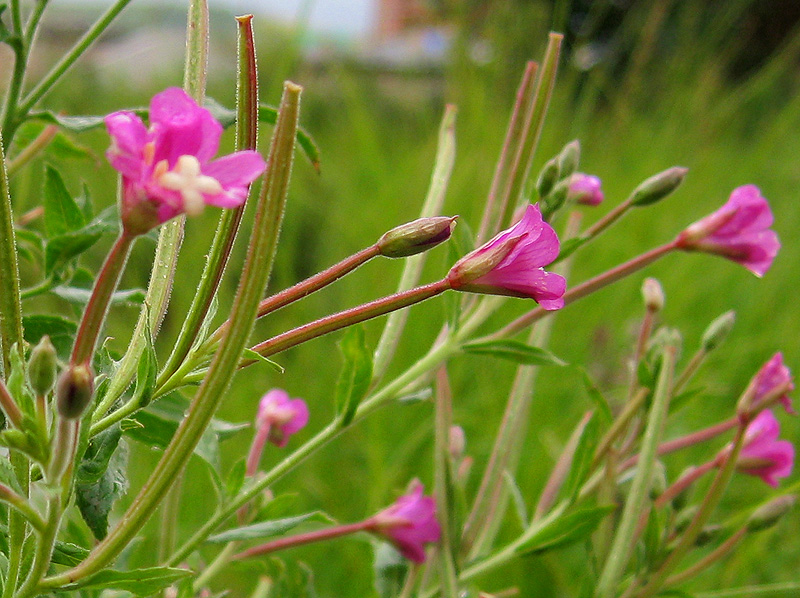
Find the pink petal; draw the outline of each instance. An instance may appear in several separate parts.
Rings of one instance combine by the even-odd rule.
[[[264,172],[266,164],[260,154],[251,150],[246,150],[224,156],[205,165],[202,170],[203,174],[215,178],[225,189],[235,186],[243,187],[250,184]]]
[[[104,120],[108,131],[113,140],[113,144],[107,153],[108,160],[114,168],[126,176],[134,178],[140,176],[143,168],[143,148],[147,141],[147,131],[141,119],[135,113],[124,111],[119,111],[106,116]]]
[[[154,163],[166,159],[171,169],[181,155],[194,155],[202,165],[211,160],[217,152],[222,131],[222,127],[207,110],[198,106],[181,88],[170,88],[152,98],[150,109],[150,120],[156,147]]]

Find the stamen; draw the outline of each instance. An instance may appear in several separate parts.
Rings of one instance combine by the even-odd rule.
[[[189,155],[182,155],[178,159],[173,170],[167,171],[166,161],[159,162],[153,172],[153,176],[157,183],[166,189],[177,191],[181,194],[184,203],[183,207],[187,215],[196,215],[202,212],[204,207],[204,195],[214,195],[222,192],[223,188],[219,181],[212,177],[201,174],[201,167],[197,157]]]

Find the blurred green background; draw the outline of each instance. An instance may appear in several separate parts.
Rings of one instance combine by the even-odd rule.
[[[305,86],[301,120],[321,149],[321,172],[298,155],[271,291],[280,290],[373,242],[388,228],[417,217],[429,181],[439,121],[446,103],[457,104],[457,155],[444,213],[461,215],[460,224],[477,228],[524,62],[541,57],[549,29],[567,34],[558,81],[533,171],[575,137],[582,142],[581,170],[602,177],[606,203],[585,213],[587,225],[624,198],[643,179],[674,164],[691,169],[681,189],[662,203],[632,213],[608,234],[577,255],[571,285],[671,238],[683,227],[721,205],[734,187],[753,182],[771,202],[783,249],[762,281],[735,264],[706,255],[672,255],[644,272],[563,310],[557,317],[551,349],[569,364],[585,364],[605,393],[616,399],[624,393],[626,363],[642,309],[639,289],[645,276],[657,276],[668,295],[662,321],[684,332],[684,364],[710,320],[729,309],[737,310],[737,324],[727,343],[711,356],[698,379],[704,389],[671,420],[669,434],[691,431],[730,415],[736,397],[760,365],[779,349],[794,370],[800,363],[800,316],[797,305],[800,247],[795,231],[800,225],[797,191],[800,186],[800,100],[800,13],[792,1],[557,2],[525,1],[408,3],[421,6],[395,34],[402,44],[385,31],[356,43],[319,36],[299,23],[295,28],[259,17],[255,20],[262,102],[277,104],[283,79],[289,78]],[[392,501],[414,476],[431,485],[432,408],[425,404],[389,406],[336,440],[274,486],[273,491],[297,495],[291,513],[322,509],[342,522],[360,519]],[[46,99],[45,105],[70,114],[95,114],[147,103],[155,91],[181,83],[182,17],[178,11],[133,3],[98,45]],[[311,422],[288,449],[325,425],[333,413],[332,390],[340,365],[335,334],[277,356],[287,371],[281,375],[260,364],[238,377],[219,415],[234,422],[251,421],[262,393],[277,385],[310,403]],[[541,372],[535,393],[532,429],[517,478],[531,507],[576,420],[590,405],[575,367]],[[451,363],[456,422],[465,428],[468,454],[475,458],[470,488],[477,484],[515,370],[508,364],[465,355]],[[776,529],[750,539],[733,556],[689,587],[699,590],[796,579],[800,556],[798,519],[795,513]],[[330,288],[276,314],[258,326],[254,341],[395,290],[402,263],[377,260]],[[522,596],[576,596],[589,571],[583,545],[517,562],[479,581],[487,592],[517,585]],[[354,539],[294,550],[285,555],[309,563],[320,596],[372,596],[371,544]],[[210,210],[187,225],[175,289],[157,350],[165,358],[193,294],[217,214]],[[99,130],[74,139],[91,150],[91,157],[52,158],[73,173],[67,183],[77,193],[84,180],[98,208],[114,203],[115,175],[102,156],[108,138]],[[209,95],[229,107],[234,103],[235,29],[232,15],[218,9],[213,13]],[[437,300],[414,308],[392,372],[399,372],[427,349],[440,328],[444,302]],[[201,464],[189,463],[193,484],[184,486],[179,534],[186,535],[210,514],[210,484]],[[244,596],[256,585],[259,564],[231,565],[211,587]],[[76,33],[53,13],[35,59],[45,66]],[[41,162],[11,181],[21,212],[41,203]],[[723,507],[727,512],[762,500],[771,490],[754,478],[738,477]],[[140,240],[123,281],[125,287],[146,286],[154,242]],[[109,332],[117,349],[125,350],[135,309],[114,309]],[[244,253],[240,242],[224,283],[219,312],[226,313]],[[713,456],[716,446],[665,459],[670,474]],[[159,455],[139,450],[130,460],[133,484],[141,482]],[[225,468],[247,452],[249,432],[225,444]],[[426,281],[443,274],[447,267],[447,250],[431,251]],[[144,548],[135,550],[132,560],[152,565],[152,540],[159,528],[154,516]],[[495,324],[532,307],[522,300],[510,300]],[[433,54],[414,54],[426,32],[433,32]],[[798,423],[783,417],[785,438],[800,440]],[[281,450],[270,448],[261,463],[265,469],[281,458]],[[110,238],[84,261],[97,268]],[[67,307],[49,300],[29,305],[32,311]],[[367,325],[368,340],[375,345],[383,321]],[[510,539],[517,530],[511,516],[503,536]],[[38,275],[22,266],[28,284]],[[262,148],[271,130],[262,128]]]

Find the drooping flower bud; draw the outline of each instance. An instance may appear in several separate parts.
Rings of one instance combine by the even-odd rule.
[[[398,498],[395,503],[373,516],[370,520],[369,530],[379,534],[391,542],[400,552],[405,557],[420,564],[425,561],[425,544],[437,542],[441,535],[441,529],[436,518],[436,505],[433,497],[423,495],[424,489],[419,480],[414,480],[409,493]]]
[[[647,179],[643,182],[633,191],[632,196],[631,205],[636,206],[646,206],[657,202],[671,194],[683,181],[688,172],[688,168],[678,167],[672,167]]]
[[[781,520],[787,513],[791,511],[797,501],[797,496],[793,495],[782,495],[757,508],[749,518],[746,525],[749,532],[755,532],[764,530],[773,526]]]
[[[772,406],[762,404],[772,396],[772,402],[776,401],[781,403],[787,413],[794,415],[796,413],[793,408],[789,394],[794,389],[793,378],[790,370],[783,362],[782,352],[778,352],[767,362],[761,367],[751,381],[737,406],[737,411],[741,414],[747,414],[762,408]],[[779,397],[774,395],[780,391]]]
[[[450,427],[449,434],[449,442],[448,446],[450,455],[454,461],[458,461],[463,457],[466,445],[465,432],[461,426],[454,425]]]
[[[655,313],[659,312],[663,309],[665,302],[665,297],[663,289],[659,281],[654,278],[646,278],[642,287],[642,293],[646,309],[650,312]]]
[[[721,315],[711,322],[702,335],[701,346],[705,352],[709,352],[715,349],[725,340],[735,324],[735,311],[731,310]]]
[[[425,251],[449,239],[456,222],[457,217],[429,217],[416,220],[399,226],[385,233],[377,242],[381,255],[392,258],[399,258],[414,255]]]
[[[675,240],[677,247],[685,251],[700,251],[725,257],[742,265],[759,277],[763,276],[771,266],[780,246],[777,234],[769,228],[773,222],[773,215],[766,199],[762,197],[759,188],[753,185],[745,185],[734,190],[726,203],[716,211],[686,228]]]
[[[558,237],[552,227],[543,220],[538,205],[528,205],[522,219],[509,229],[501,232],[483,246],[466,255],[453,266],[446,277],[453,289],[462,291],[532,298],[546,309],[551,310],[562,308],[566,280],[558,274],[547,272],[542,268],[558,257],[559,247]]]
[[[574,173],[569,180],[569,187],[567,195],[567,200],[583,205],[596,206],[603,202],[604,197],[601,180],[595,176],[582,173]]]
[[[766,409],[760,413],[747,427],[743,446],[736,463],[736,469],[740,472],[759,477],[770,486],[777,487],[779,478],[788,477],[793,469],[794,453],[794,447],[790,441],[778,440],[780,432],[780,426],[777,420],[770,410]],[[723,449],[723,454],[732,450],[733,446],[729,445]]]
[[[301,399],[290,399],[288,393],[280,389],[272,389],[260,400],[256,421],[256,425],[259,430],[268,429],[267,439],[277,446],[282,447],[286,445],[290,436],[300,430],[308,423],[309,413],[306,403]]]
[[[56,380],[57,364],[57,357],[55,348],[47,335],[44,335],[33,349],[28,364],[28,376],[31,387],[37,396],[45,396],[52,388]]]
[[[56,387],[56,403],[58,412],[61,417],[67,419],[76,419],[80,417],[90,402],[93,394],[94,377],[91,369],[87,364],[70,365],[59,377]]]

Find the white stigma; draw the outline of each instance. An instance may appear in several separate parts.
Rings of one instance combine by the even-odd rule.
[[[160,162],[154,170],[154,176],[159,184],[166,189],[180,192],[183,202],[184,211],[190,216],[198,215],[204,210],[204,194],[215,195],[223,191],[222,185],[215,178],[201,174],[200,164],[196,157],[191,155],[182,155],[178,159],[172,171],[165,171],[165,160],[163,167]]]

